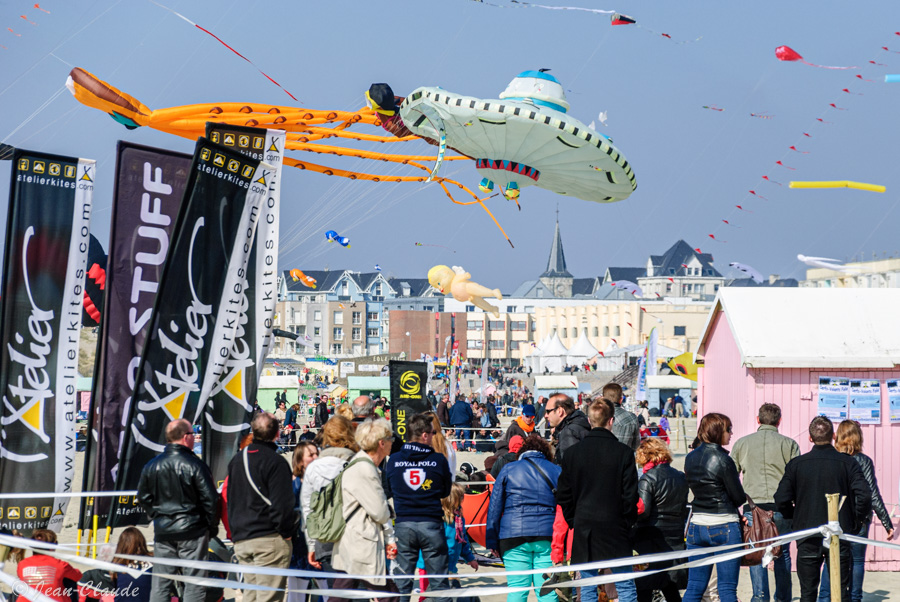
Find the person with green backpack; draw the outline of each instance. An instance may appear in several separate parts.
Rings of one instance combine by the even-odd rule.
[[[311,506],[313,494],[320,491],[332,482],[359,450],[350,420],[337,415],[328,420],[320,432],[321,441],[319,457],[310,464],[306,470],[300,496],[303,516],[305,524],[309,564],[318,569],[323,569],[330,572],[333,547],[333,542],[319,541],[310,534],[310,522]]]

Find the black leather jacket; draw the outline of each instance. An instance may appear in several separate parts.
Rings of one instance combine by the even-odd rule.
[[[162,453],[146,464],[140,476],[137,498],[139,504],[153,521],[155,540],[168,541],[196,539],[207,533],[214,536],[218,530],[218,497],[209,468],[188,448],[176,443],[168,443]]]
[[[858,453],[852,456],[860,466],[866,481],[872,492],[872,508],[886,531],[890,531],[893,527],[892,521],[889,513],[885,506],[878,486],[873,463],[869,457],[862,453]],[[870,512],[863,528],[863,537],[867,536],[868,531],[872,518],[872,512]]]
[[[712,514],[739,514],[738,507],[745,503],[746,499],[735,464],[728,454],[719,444],[704,443],[690,453],[685,460],[685,474],[689,486],[693,494],[692,508],[693,512]]]
[[[645,510],[638,515],[636,527],[654,526],[661,530],[670,544],[683,544],[685,525],[687,518],[688,484],[684,473],[673,468],[667,462],[656,466],[642,475],[638,483],[638,493]]]

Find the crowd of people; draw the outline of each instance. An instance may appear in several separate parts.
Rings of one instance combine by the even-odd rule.
[[[622,386],[610,382],[595,399],[582,404],[559,392],[539,401],[550,438],[539,433],[536,406],[529,403],[496,440],[480,477],[492,482],[485,528],[486,550],[502,560],[506,570],[527,574],[508,575],[509,602],[525,602],[530,587],[542,602],[572,599],[572,588],[557,585],[569,579],[561,571],[542,573],[554,565],[591,563],[652,553],[698,550],[691,560],[706,558],[708,549],[741,543],[743,525],[752,525],[751,503],[770,514],[781,535],[827,524],[826,492],[844,496],[838,519],[843,532],[867,537],[874,512],[891,539],[895,530],[879,491],[871,458],[863,454],[862,430],[849,419],[837,425],[819,415],[808,426],[811,451],[801,455],[797,441],[778,433],[782,410],[773,403],[759,407],[757,431],[732,443],[732,422],[717,412],[703,416],[682,471],[675,468],[665,431],[624,407]],[[174,420],[166,427],[166,449],[143,468],[136,500],[153,521],[155,558],[203,561],[223,519],[237,561],[248,566],[319,571],[331,575],[315,581],[332,602],[344,602],[351,590],[389,591],[409,600],[417,571],[430,575],[418,585],[436,592],[438,602],[450,601],[438,592],[461,586],[453,576],[459,561],[478,569],[461,511],[464,489],[458,481],[458,447],[447,435],[451,427],[465,440],[475,417],[470,403],[443,395],[433,411],[408,417],[404,442],[398,438],[371,398],[362,396],[327,418],[314,437],[298,441],[287,462],[276,441],[283,436],[284,418],[265,412],[257,414],[218,492],[206,465],[193,453],[194,428],[187,420]],[[622,602],[649,601],[659,594],[669,602],[698,602],[713,593],[724,602],[736,602],[741,558],[729,558],[713,564],[659,572],[602,586]],[[797,541],[796,566],[802,602],[830,600],[829,558],[820,533]],[[40,589],[83,577],[68,564],[37,553],[19,563],[19,578]],[[244,583],[269,587],[243,590],[244,602],[279,602],[310,582],[269,571],[243,574]],[[866,545],[840,541],[841,600],[861,601]],[[143,583],[141,602],[170,602],[176,586],[168,567],[152,571],[152,584]],[[774,563],[774,600],[792,600],[790,546],[783,546]],[[184,602],[206,601],[206,588],[195,581],[206,573],[185,561],[179,595]],[[771,600],[767,569],[759,564],[749,570],[754,602]],[[121,534],[118,553],[150,554],[130,529]],[[580,586],[580,602],[598,601],[597,584]],[[637,569],[670,569],[684,559],[654,563]],[[482,413],[500,424],[492,400],[487,399]],[[35,531],[37,541],[56,541],[51,532]],[[578,579],[598,577],[598,570],[581,570]],[[612,573],[632,573],[631,564],[611,568]]]

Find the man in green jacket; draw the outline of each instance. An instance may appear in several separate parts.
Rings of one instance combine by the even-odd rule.
[[[777,432],[781,421],[781,408],[775,404],[763,404],[759,409],[757,421],[760,426],[755,433],[741,438],[734,444],[731,456],[743,478],[743,487],[747,495],[761,508],[774,511],[774,519],[780,535],[791,531],[790,520],[785,519],[775,508],[774,495],[783,476],[787,463],[799,455],[799,447],[796,441]],[[776,602],[785,602],[792,599],[790,548],[782,545],[781,556],[774,561],[775,595]],[[766,567],[759,565],[749,567],[753,593],[752,602],[770,602],[770,592]],[[744,515],[752,523],[752,517],[749,508],[745,506]]]

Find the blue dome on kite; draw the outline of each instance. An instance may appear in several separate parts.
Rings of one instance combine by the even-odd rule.
[[[569,107],[562,86],[555,77],[544,71],[527,70],[516,76],[499,96],[500,99],[528,102],[535,105],[552,109],[565,114]]]

